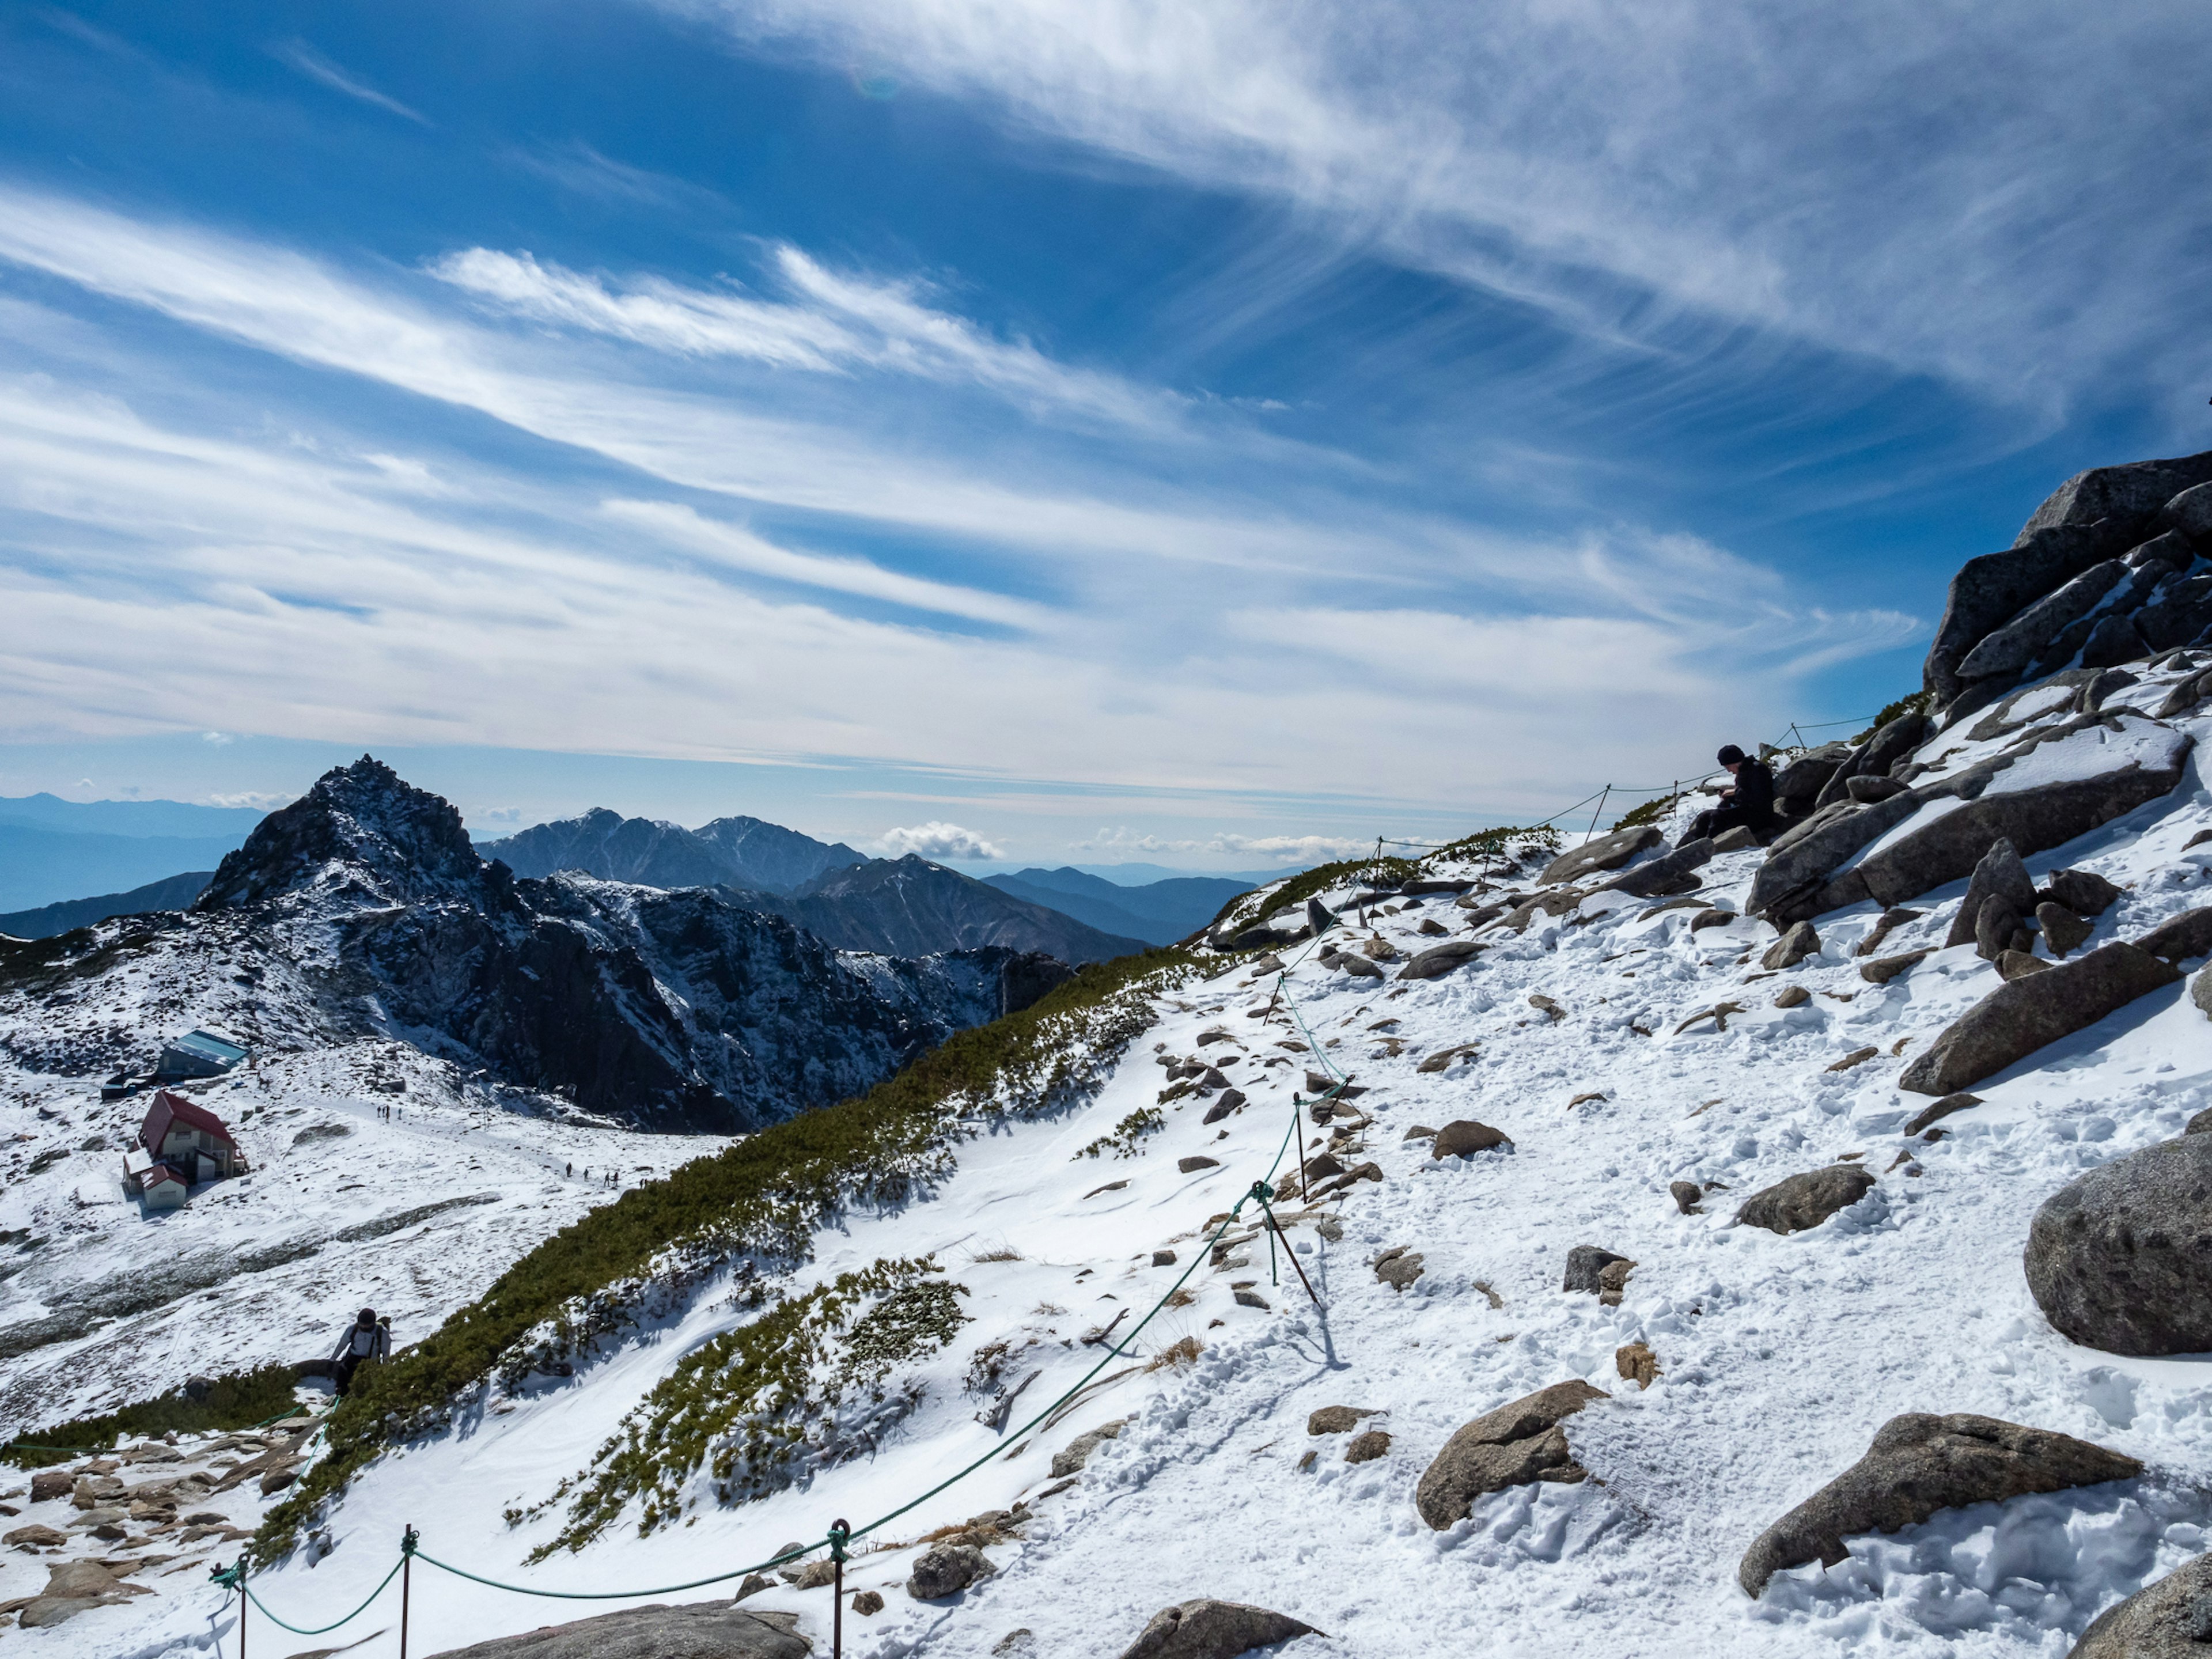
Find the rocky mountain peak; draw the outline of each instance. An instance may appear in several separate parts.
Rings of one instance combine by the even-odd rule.
[[[195,908],[210,909],[258,904],[289,894],[313,890],[353,894],[375,902],[392,902],[433,898],[482,883],[486,867],[468,838],[459,811],[441,797],[407,783],[386,764],[365,754],[358,762],[325,773],[303,797],[262,821],[240,848],[225,857]]]

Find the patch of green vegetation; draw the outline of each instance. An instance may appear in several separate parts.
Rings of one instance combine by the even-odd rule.
[[[159,1437],[168,1432],[202,1433],[252,1427],[297,1409],[293,1365],[280,1363],[252,1370],[222,1374],[195,1399],[179,1389],[150,1401],[131,1404],[109,1413],[52,1425],[21,1435],[0,1457],[18,1467],[36,1468],[70,1460],[75,1449],[47,1454],[21,1449],[34,1446],[88,1449],[111,1449],[124,1437]]]
[[[1423,863],[1462,862],[1475,859],[1501,860],[1511,857],[1556,856],[1562,842],[1561,832],[1554,826],[1547,824],[1528,827],[1500,826],[1475,832],[1425,854]]]
[[[1689,791],[1653,798],[1617,819],[1613,826],[1615,830],[1661,823],[1677,803],[1686,798]]]
[[[263,1563],[280,1558],[303,1525],[379,1453],[446,1423],[457,1404],[498,1376],[519,1376],[626,1324],[647,1297],[678,1296],[718,1265],[740,1256],[791,1261],[806,1257],[813,1228],[843,1202],[898,1203],[949,1168],[962,1115],[1039,1115],[1081,1100],[1152,1019],[1149,997],[1194,978],[1199,964],[1183,951],[1164,947],[1085,967],[1028,1009],[954,1036],[863,1096],[801,1115],[628,1191],[538,1246],[433,1334],[373,1370],[327,1419],[327,1453],[266,1519],[251,1550]]]
[[[1924,690],[1900,698],[1885,706],[1875,717],[1871,725],[1849,741],[1855,746],[1864,742],[1891,720],[1908,713],[1925,713],[1932,700],[1932,693]]]
[[[1116,1159],[1141,1155],[1140,1139],[1164,1127],[1164,1115],[1156,1108],[1140,1108],[1121,1121],[1111,1133],[1091,1142],[1075,1154],[1071,1161],[1086,1158],[1097,1158],[1109,1151]]]
[[[933,1260],[881,1261],[790,1299],[692,1352],[634,1409],[594,1457],[592,1470],[563,1483],[550,1503],[575,1492],[568,1522],[553,1540],[532,1553],[532,1562],[582,1547],[639,1501],[641,1536],[675,1522],[687,1508],[685,1488],[702,1465],[709,1469],[718,1499],[726,1504],[755,1500],[788,1486],[805,1469],[831,1465],[872,1447],[871,1436],[909,1411],[921,1395],[917,1383],[892,1396],[884,1386],[893,1372],[944,1347],[966,1318],[957,1304],[966,1287],[941,1280]]]

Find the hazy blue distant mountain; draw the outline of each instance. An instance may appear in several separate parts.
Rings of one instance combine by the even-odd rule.
[[[1139,886],[1122,886],[1070,866],[1049,871],[1038,868],[985,878],[986,884],[1018,898],[1058,910],[1103,932],[1142,939],[1156,945],[1173,943],[1208,923],[1229,899],[1250,890],[1255,884],[1232,878],[1179,876]]]
[[[0,933],[21,939],[44,938],[113,917],[187,908],[211,879],[211,870],[177,875],[123,892],[61,902],[40,908],[0,915]]]
[[[722,817],[695,831],[668,822],[631,817],[600,807],[574,818],[540,824],[504,839],[476,843],[482,857],[503,860],[518,876],[544,877],[562,870],[577,870],[602,878],[666,888],[717,885],[773,893],[790,893],[829,871],[866,863],[866,856],[842,844],[825,844],[795,831],[746,817]]]
[[[1142,950],[1148,941],[1136,934],[1114,934],[1089,926],[1056,908],[1044,907],[911,854],[896,860],[875,860],[828,872],[793,896],[737,895],[738,901],[774,909],[836,948],[916,956],[991,945],[1047,954],[1073,964],[1107,960]]]
[[[100,833],[37,828],[0,819],[0,911],[15,912],[92,895],[114,895],[188,871],[209,871],[244,842],[246,833],[207,838]]]
[[[137,837],[166,837],[227,842],[231,848],[239,845],[265,814],[255,809],[211,806],[167,800],[71,802],[46,793],[19,798],[0,797],[0,823],[15,823],[41,830]]]
[[[1103,878],[1118,886],[1145,886],[1164,879],[1188,878],[1192,872],[1187,870],[1140,861],[1110,864],[1085,864],[1069,866],[1078,872]],[[1300,866],[1291,866],[1261,871],[1206,872],[1206,878],[1234,880],[1244,884],[1248,889],[1298,872]]]

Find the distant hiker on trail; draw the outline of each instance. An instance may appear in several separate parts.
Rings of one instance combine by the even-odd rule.
[[[373,1309],[362,1308],[356,1322],[346,1329],[331,1358],[337,1362],[337,1393],[342,1397],[347,1394],[356,1374],[363,1363],[387,1358],[390,1352],[389,1320],[380,1321]]]
[[[1683,842],[1718,836],[1730,828],[1743,826],[1763,838],[1774,829],[1774,778],[1764,762],[1749,758],[1739,747],[1729,744],[1720,750],[1716,759],[1734,775],[1734,786],[1721,791],[1721,805],[1698,815]]]

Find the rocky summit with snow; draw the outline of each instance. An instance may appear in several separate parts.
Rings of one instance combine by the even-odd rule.
[[[1777,828],[1692,838],[1704,788],[1587,841],[1491,830],[1418,859],[1323,866],[1242,896],[1188,945],[1091,967],[1006,1016],[958,1031],[875,1087],[594,1197],[550,1173],[556,1140],[607,1160],[622,1126],[528,1116],[431,1078],[447,1051],[490,1056],[514,1012],[471,1013],[481,988],[542,983],[579,1028],[653,994],[689,1035],[708,911],[584,878],[522,883],[463,858],[435,809],[360,766],[325,781],[323,806],[255,836],[190,919],[159,928],[106,924],[7,992],[12,1121],[94,1122],[57,1075],[99,1048],[122,1006],[240,1027],[246,994],[179,975],[185,954],[260,982],[262,1049],[319,1021],[384,1048],[297,1048],[198,1097],[250,1103],[238,1205],[131,1216],[86,1171],[6,1264],[18,1303],[64,1250],[141,1278],[236,1237],[276,1243],[276,1196],[313,1244],[285,1291],[337,1320],[374,1281],[412,1300],[394,1352],[337,1406],[303,1376],[301,1422],[122,1434],[13,1481],[0,1583],[24,1651],[137,1657],[237,1650],[240,1600],[207,1571],[244,1560],[252,1651],[398,1652],[402,1537],[417,1528],[404,1614],[409,1653],[1146,1656],[1346,1654],[2174,1656],[2212,1648],[2212,805],[2200,741],[2212,727],[2209,456],[2085,473],[2040,508],[2016,545],[1961,572],[1920,694],[1853,742],[1778,757]],[[147,1316],[146,1358],[126,1362],[108,1324],[0,1361],[15,1378],[56,1351],[133,1365],[131,1400],[275,1356],[218,1297],[193,1350],[180,1317]],[[349,1255],[335,1190],[404,1167],[426,1194],[465,1155],[481,1200],[395,1226],[391,1267]],[[52,1410],[11,1381],[0,1394],[17,1433],[118,1404],[47,1369]],[[362,1107],[342,1055],[404,1070],[422,1137]]]

